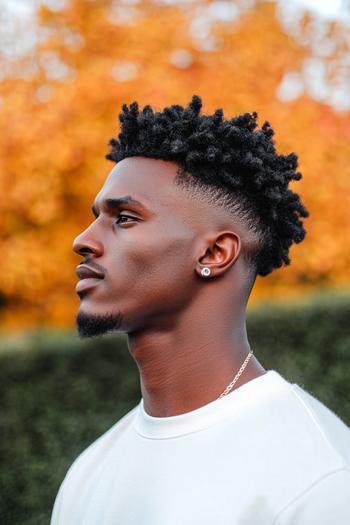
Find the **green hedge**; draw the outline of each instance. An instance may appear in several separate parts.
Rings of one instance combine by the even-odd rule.
[[[0,522],[5,525],[48,525],[55,496],[67,469],[75,457],[124,414],[139,402],[140,394],[137,367],[128,353],[125,335],[119,334],[88,340],[80,340],[75,333],[59,332],[30,332],[21,336],[0,338],[1,431],[0,452],[1,465],[0,476]],[[257,357],[266,369],[275,369],[288,379],[299,384],[321,400],[350,425],[350,296],[318,298],[311,303],[286,307],[266,303],[248,313],[247,325],[249,341]]]

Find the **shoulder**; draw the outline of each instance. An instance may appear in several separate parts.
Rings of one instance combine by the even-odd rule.
[[[342,467],[350,468],[350,429],[341,418],[310,392],[296,383],[290,382],[276,371],[272,370],[262,390],[257,403],[257,410],[262,409],[264,413],[264,423],[271,434],[284,443],[284,451],[290,450],[300,457],[304,454],[305,460],[309,458],[312,463],[323,463],[323,473],[332,471]]]
[[[74,461],[68,470],[62,483],[63,486],[69,484],[74,483],[83,476],[88,474],[90,470],[96,469],[106,457],[113,446],[114,447],[119,439],[129,428],[138,409],[139,405],[137,405],[120,419],[111,427],[86,448]]]
[[[323,403],[313,395],[302,387],[296,384],[291,384],[291,393],[301,413],[308,422],[306,428],[312,430],[328,452],[338,459],[339,464],[339,468],[344,467],[350,469],[350,429],[340,417],[331,410]]]
[[[350,523],[350,508],[349,504],[350,496],[350,470],[347,468],[341,468],[332,472],[329,472],[302,491],[279,512],[272,525],[303,525],[307,524],[328,525],[331,523],[341,524]]]
[[[69,513],[75,502],[79,497],[80,491],[84,480],[88,479],[92,473],[98,472],[113,446],[115,446],[120,438],[130,427],[139,405],[137,405],[120,419],[110,428],[90,445],[77,457],[69,468],[60,486],[56,496],[51,517],[51,525],[57,525],[62,523],[61,516],[65,516]]]
[[[278,464],[274,472],[276,478],[280,480],[283,489],[279,496],[276,515],[273,525],[303,525],[307,524],[328,525],[332,523],[350,523],[350,429],[342,419],[303,386],[288,381],[276,372],[273,376],[276,386],[266,404],[264,415],[269,442],[274,441],[273,451],[274,457]],[[289,473],[284,479],[282,473]]]
[[[288,476],[284,496],[279,501],[280,506],[273,525],[303,525],[307,524],[328,525],[332,523],[350,523],[350,429],[341,418],[302,386],[289,382],[280,376],[282,380],[279,394],[270,405],[275,417],[272,418],[272,425],[281,444],[281,453],[278,458]],[[274,452],[278,454],[279,447],[275,447]]]

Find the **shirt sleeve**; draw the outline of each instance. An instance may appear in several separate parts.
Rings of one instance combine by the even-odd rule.
[[[332,525],[336,524],[343,525],[350,524],[350,469],[343,468],[325,475],[291,502],[279,513],[272,525]]]
[[[50,522],[50,525],[60,525],[60,513],[61,509],[62,501],[63,483],[62,483],[56,496]]]

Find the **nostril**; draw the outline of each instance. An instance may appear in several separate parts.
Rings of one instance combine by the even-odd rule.
[[[92,230],[88,229],[81,233],[74,239],[72,247],[74,252],[82,256],[86,254],[92,255],[99,256],[103,253],[103,247],[102,243],[97,240],[94,236]]]

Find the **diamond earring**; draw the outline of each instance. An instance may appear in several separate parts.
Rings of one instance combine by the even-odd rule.
[[[210,275],[211,273],[211,272],[210,268],[206,267],[204,267],[201,271],[201,275],[206,277]]]

